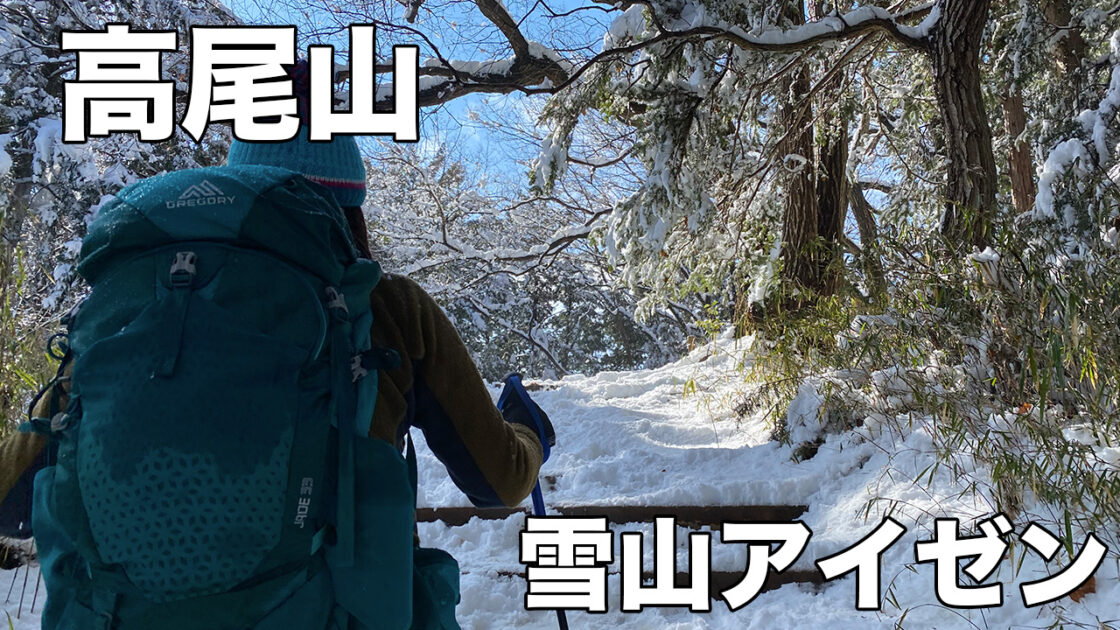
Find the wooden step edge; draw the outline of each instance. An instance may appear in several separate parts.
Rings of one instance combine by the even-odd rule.
[[[764,592],[776,589],[786,584],[803,584],[818,587],[823,586],[825,580],[819,571],[808,569],[790,569],[780,573],[769,572],[760,592]],[[744,571],[710,571],[709,576],[709,589],[711,597],[718,600],[722,599],[722,593],[739,584],[744,579]],[[687,587],[691,582],[692,578],[689,573],[679,572],[675,574],[674,587]],[[498,571],[497,576],[513,579],[525,579],[525,573],[520,571]],[[642,573],[643,585],[648,586],[654,583],[654,572],[647,572]],[[618,571],[611,571],[609,575],[616,575]],[[471,571],[463,571],[464,576]]]
[[[504,520],[512,516],[520,514],[527,515],[530,511],[524,508],[486,508],[464,507],[444,507],[440,508],[416,508],[416,521],[421,523],[442,522],[449,526],[463,526],[473,518],[479,518],[483,520]]]
[[[550,508],[550,513],[574,517],[606,517],[609,522],[617,524],[638,523],[653,523],[657,516],[673,516],[679,526],[694,528],[706,526],[716,529],[724,522],[792,522],[809,509],[803,505],[708,506],[611,506],[555,506]],[[504,520],[514,515],[531,513],[527,508],[500,508],[445,507],[441,508],[418,508],[416,514],[418,522],[441,522],[450,526],[462,526],[475,517],[485,520]]]

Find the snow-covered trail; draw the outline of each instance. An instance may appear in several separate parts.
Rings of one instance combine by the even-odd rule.
[[[1093,628],[1120,626],[1120,587],[1116,555],[1110,555],[1097,572],[1097,590],[1075,604],[1068,599],[1028,610],[1019,599],[1019,583],[1043,577],[1044,564],[1029,554],[1019,573],[1007,559],[989,581],[1004,581],[1004,607],[954,611],[939,604],[934,587],[934,566],[915,563],[914,541],[931,538],[934,517],[961,517],[963,522],[992,513],[992,508],[942,468],[927,472],[936,461],[932,440],[919,423],[905,434],[893,434],[869,419],[860,429],[829,437],[811,460],[793,464],[790,448],[773,443],[760,414],[736,414],[749,389],[738,366],[748,354],[726,337],[674,364],[657,369],[540,381],[533,395],[556,425],[558,444],[542,472],[547,505],[808,505],[801,519],[814,532],[793,569],[814,569],[814,561],[855,544],[881,522],[887,508],[909,531],[883,554],[881,574],[886,600],[882,611],[857,611],[855,604],[856,581],[853,573],[818,588],[794,583],[765,593],[735,613],[718,599],[707,614],[680,608],[647,608],[639,613],[620,613],[619,534],[626,531],[645,532],[644,567],[652,571],[652,522],[613,526],[615,564],[608,569],[608,613],[567,612],[572,628],[701,629],[828,627],[832,630],[903,627],[908,628],[1041,628],[1063,618]],[[449,550],[460,562],[462,599],[457,612],[465,629],[557,628],[554,612],[524,610],[525,579],[511,576],[525,569],[518,561],[519,536],[525,520],[519,515],[502,520],[473,519],[461,527],[428,522],[418,525],[423,545]],[[420,438],[420,507],[464,506],[469,505]],[[748,563],[745,543],[721,543],[718,527],[712,534],[712,570],[743,571]],[[685,529],[677,528],[677,568],[689,567]],[[794,402],[799,413],[815,416],[820,400],[809,395]],[[38,628],[37,616],[27,617],[26,608],[16,630]],[[0,596],[7,589],[12,572],[0,572]],[[911,481],[927,470],[921,485]],[[15,615],[16,603],[3,605]]]
[[[557,381],[540,381],[532,396],[546,410],[556,427],[558,443],[541,473],[555,480],[546,500],[559,505],[617,504],[672,505],[720,505],[786,503],[807,497],[817,490],[817,476],[837,473],[814,465],[793,465],[788,451],[769,441],[769,430],[760,422],[740,422],[732,410],[741,399],[736,396],[736,382],[742,379],[733,371],[734,357],[724,354],[696,362],[708,354],[702,352],[673,365],[647,371],[601,373],[593,377],[573,376]],[[443,468],[432,456],[422,453],[419,505],[437,507],[470,504],[448,480]],[[690,382],[699,390],[692,394]]]
[[[609,569],[607,614],[568,611],[572,628],[831,628],[919,628],[1044,628],[1058,618],[1055,606],[1026,609],[1019,598],[1018,583],[1042,577],[1042,564],[1029,557],[1018,576],[1006,559],[991,579],[1004,582],[1004,607],[975,610],[951,610],[938,603],[932,565],[915,563],[914,542],[931,537],[934,517],[961,517],[963,521],[991,514],[991,507],[943,470],[935,470],[924,485],[911,481],[936,461],[932,441],[921,427],[893,437],[870,421],[857,431],[829,437],[812,459],[794,464],[790,447],[774,443],[760,412],[742,417],[736,412],[749,390],[739,366],[750,355],[725,336],[714,345],[699,349],[679,362],[658,369],[571,377],[539,383],[543,389],[532,394],[556,425],[558,443],[542,471],[547,505],[809,505],[801,519],[814,534],[793,569],[815,569],[814,561],[854,545],[879,524],[893,499],[894,515],[909,531],[883,555],[881,576],[888,602],[881,611],[856,611],[854,573],[819,587],[794,583],[764,594],[734,613],[721,600],[713,601],[710,613],[694,613],[682,608],[647,608],[640,613],[620,613],[619,534],[626,531],[645,532],[644,569],[653,570],[652,522],[613,526],[615,562]],[[525,580],[507,575],[525,570],[518,562],[518,541],[524,518],[515,515],[504,521],[475,519],[460,527],[428,522],[419,525],[423,545],[444,548],[456,556],[464,573],[459,617],[464,628],[557,628],[554,612],[524,610]],[[1076,604],[1065,598],[1058,603],[1065,617],[1091,627],[1120,626],[1120,595],[1115,554],[1097,571],[1097,591]],[[421,447],[421,507],[468,506],[434,457]],[[748,563],[745,543],[722,543],[718,529],[712,536],[712,570],[744,571]],[[686,530],[677,528],[677,569],[688,567]],[[820,400],[811,396],[794,402],[799,412],[815,417]]]

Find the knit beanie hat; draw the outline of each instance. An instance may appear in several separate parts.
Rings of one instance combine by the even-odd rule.
[[[247,164],[268,165],[281,167],[298,172],[310,180],[331,190],[339,206],[361,206],[365,198],[365,166],[353,136],[337,136],[330,142],[311,142],[308,138],[309,86],[309,68],[307,60],[300,60],[296,65],[287,67],[287,71],[293,82],[293,92],[297,99],[299,116],[301,123],[298,133],[293,139],[282,142],[248,142],[235,139],[231,144],[227,160],[230,165]]]

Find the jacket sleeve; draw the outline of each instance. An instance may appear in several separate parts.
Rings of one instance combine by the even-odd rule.
[[[410,422],[399,420],[411,414],[411,424],[420,428],[429,447],[445,466],[452,479],[474,504],[481,507],[518,505],[532,491],[542,460],[542,448],[534,432],[527,427],[505,423],[460,337],[437,303],[414,282],[404,277],[386,275],[371,296],[375,318],[374,343],[396,349],[402,354],[402,368],[386,372],[381,381],[371,436],[397,441]]]
[[[31,536],[30,519],[35,475],[45,464],[45,437],[36,434],[14,433],[0,442],[0,536],[7,536],[17,538],[26,538]]]
[[[33,433],[14,432],[0,441],[0,530],[3,535],[19,536],[29,531],[31,495],[33,488],[33,477],[45,463],[44,450],[47,444],[47,437]],[[32,414],[37,417],[47,417],[52,404],[59,408],[65,408],[68,398],[68,388],[64,381],[55,385],[39,400]]]

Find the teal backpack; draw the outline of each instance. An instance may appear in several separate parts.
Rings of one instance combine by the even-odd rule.
[[[169,173],[129,185],[99,211],[84,242],[77,268],[93,291],[68,318],[67,364],[73,366],[68,407],[31,421],[30,428],[51,436],[51,464],[36,475],[32,523],[48,595],[43,615],[43,630],[356,630],[368,628],[455,627],[458,569],[448,555],[439,555],[425,577],[414,578],[415,457],[367,435],[377,395],[377,369],[397,366],[396,353],[371,347],[369,294],[381,276],[378,264],[359,257],[342,212],[325,189],[288,170],[262,166],[226,166]],[[433,600],[414,619],[413,596]]]

